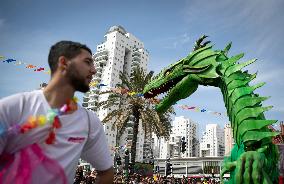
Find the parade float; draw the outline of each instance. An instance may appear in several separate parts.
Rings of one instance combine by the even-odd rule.
[[[255,62],[256,58],[245,62],[240,62],[240,59],[245,55],[242,53],[231,57],[227,54],[232,44],[230,43],[222,50],[214,50],[209,41],[203,42],[207,36],[203,36],[196,41],[193,51],[187,57],[183,58],[164,69],[144,88],[144,98],[152,98],[162,93],[167,93],[156,106],[156,110],[161,113],[166,111],[172,105],[176,104],[179,100],[187,98],[195,92],[199,85],[217,87],[221,91],[233,132],[233,137],[236,143],[229,158],[225,159],[221,174],[230,173],[230,179],[228,183],[278,183],[279,171],[278,167],[279,155],[277,146],[272,142],[272,138],[280,134],[268,128],[278,120],[270,120],[265,118],[264,112],[272,108],[272,106],[264,107],[261,103],[269,97],[263,97],[254,92],[256,89],[262,87],[265,83],[250,85],[250,82],[256,78],[256,74],[251,74],[243,70],[243,68]]]

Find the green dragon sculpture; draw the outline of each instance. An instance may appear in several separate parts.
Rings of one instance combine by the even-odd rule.
[[[263,113],[273,107],[262,107],[262,102],[269,97],[261,97],[253,91],[265,84],[261,83],[250,87],[249,82],[256,78],[256,74],[251,74],[241,69],[257,60],[255,59],[242,63],[237,62],[243,57],[243,53],[232,57],[228,57],[228,52],[231,46],[231,42],[226,46],[224,50],[213,50],[210,41],[202,43],[207,36],[203,36],[196,41],[194,49],[188,56],[171,65],[167,68],[163,70],[145,87],[143,92],[145,98],[152,98],[161,93],[167,92],[167,94],[156,106],[157,112],[163,112],[178,101],[188,97],[196,91],[199,85],[219,87],[221,90],[233,132],[233,136],[236,143],[229,158],[225,159],[224,165],[221,172],[221,176],[230,171],[230,181],[227,183],[278,183],[278,152],[277,147],[271,142],[271,138],[279,133],[271,132],[267,127],[278,120],[266,120]]]

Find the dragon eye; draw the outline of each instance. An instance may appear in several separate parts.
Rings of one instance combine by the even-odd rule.
[[[169,69],[167,70],[166,70],[164,75],[166,76],[170,74],[171,70]]]

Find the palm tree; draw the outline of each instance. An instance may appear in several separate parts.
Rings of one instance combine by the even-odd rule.
[[[153,76],[153,71],[151,71],[147,74],[144,73],[143,69],[137,66],[133,68],[133,71],[130,76],[120,73],[121,83],[117,85],[115,94],[115,90],[111,90],[100,93],[103,94],[110,93],[107,100],[99,103],[99,107],[106,109],[112,107],[116,107],[101,121],[104,123],[114,121],[112,128],[117,127],[117,134],[116,141],[118,145],[119,139],[125,130],[129,125],[128,121],[133,120],[134,123],[131,125],[133,129],[133,136],[131,148],[131,161],[134,165],[135,161],[137,136],[138,132],[139,122],[141,122],[146,135],[150,135],[153,131],[158,137],[162,136],[169,137],[171,126],[171,115],[175,113],[172,107],[165,113],[159,114],[155,111],[154,106],[150,101],[143,98],[139,95],[143,90],[146,84],[150,81]],[[127,93],[127,91],[135,93],[136,94]]]

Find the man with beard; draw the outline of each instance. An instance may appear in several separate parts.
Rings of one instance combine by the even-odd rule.
[[[60,41],[51,47],[48,58],[48,62],[51,70],[51,79],[47,86],[43,89],[18,94],[7,97],[0,100],[0,183],[73,183],[76,169],[79,158],[81,158],[92,164],[97,171],[97,183],[101,183],[105,184],[113,182],[113,166],[102,124],[94,112],[87,110],[77,104],[73,97],[76,90],[84,93],[88,91],[92,77],[96,72],[92,58],[92,52],[87,46],[76,42],[66,41]]]

